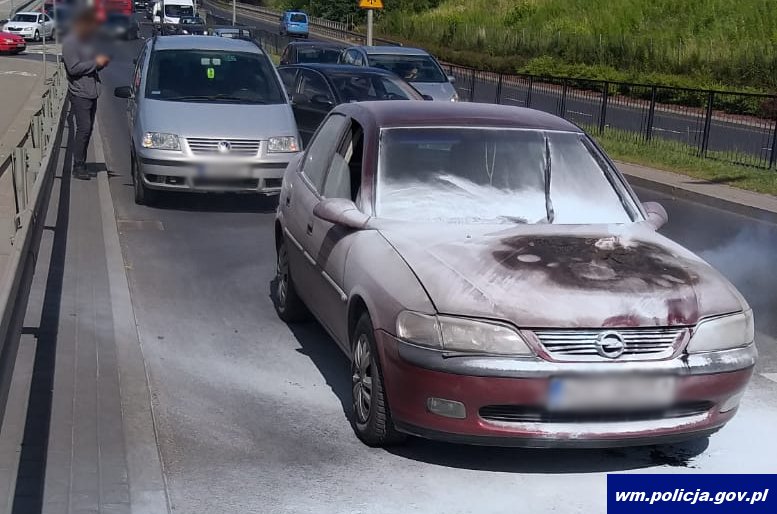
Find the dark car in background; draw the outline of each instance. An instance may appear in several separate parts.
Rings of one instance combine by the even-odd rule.
[[[288,44],[281,55],[280,61],[280,65],[310,63],[329,63],[333,64],[337,63],[341,53],[345,48],[344,44],[334,42],[314,41],[293,41]]]
[[[109,13],[102,27],[104,34],[110,37],[129,40],[138,39],[140,30],[138,22],[131,17],[120,13]]]
[[[134,12],[143,12],[145,11],[147,7],[149,2],[146,0],[134,0],[133,2]]]
[[[161,26],[160,31],[161,35],[207,35],[208,32],[204,20],[198,16],[185,16],[180,18],[179,24],[165,24]]]
[[[280,65],[278,71],[289,95],[303,145],[308,142],[330,110],[337,105],[344,103],[366,101],[401,100],[425,100],[423,96],[411,86],[392,73],[380,69],[365,67],[356,69],[352,66],[332,64]]]

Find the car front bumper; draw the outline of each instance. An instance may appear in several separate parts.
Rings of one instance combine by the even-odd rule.
[[[206,192],[238,192],[272,194],[279,193],[283,175],[289,161],[295,154],[279,154],[280,160],[256,161],[236,163],[235,173],[230,173],[227,169],[216,176],[212,174],[204,175],[203,170],[207,163],[181,160],[170,160],[154,158],[140,157],[138,161],[139,170],[145,185],[151,189],[177,191]]]
[[[388,402],[398,430],[422,437],[475,444],[536,447],[610,447],[652,444],[685,440],[710,434],[720,428],[734,416],[741,396],[751,377],[757,354],[754,345],[727,351],[685,356],[679,359],[652,361],[577,363],[495,357],[444,357],[440,352],[411,345],[379,330],[377,336]],[[571,376],[590,376],[599,373],[610,376],[639,374],[676,377],[676,414],[636,413],[611,413],[600,419],[565,417],[546,410],[549,386],[553,378]],[[432,413],[427,403],[431,397],[462,403],[466,413],[461,420]],[[507,418],[490,415],[495,407],[513,414]]]

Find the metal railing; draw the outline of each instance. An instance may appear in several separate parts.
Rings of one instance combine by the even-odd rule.
[[[522,106],[549,112],[574,122],[591,132],[634,144],[649,145],[731,163],[773,169],[777,167],[777,96],[773,95],[670,87],[662,85],[590,80],[577,78],[494,72],[443,62],[443,66],[454,79],[460,100]],[[311,33],[346,42],[363,42],[366,36],[355,31],[344,23],[310,17]],[[257,28],[253,31],[269,52],[280,53],[291,39]],[[264,19],[278,20],[281,11],[238,3],[241,12],[260,16]]]
[[[0,192],[4,199],[10,200],[10,205],[4,205],[0,217],[0,255],[2,259],[0,263],[0,426],[4,415],[7,391],[20,334],[20,324],[24,314],[42,226],[44,213],[55,165],[52,155],[61,129],[63,106],[67,92],[67,81],[61,65],[54,72],[41,98],[41,107],[32,117],[25,131],[12,132],[0,142],[0,187],[9,188]]]

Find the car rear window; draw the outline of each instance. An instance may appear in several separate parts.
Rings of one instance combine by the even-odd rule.
[[[290,15],[290,20],[291,22],[300,23],[306,23],[307,21],[307,16],[304,14],[299,13],[295,13]]]
[[[297,62],[302,63],[337,63],[339,57],[341,52],[339,50],[331,48],[301,47],[297,49]]]
[[[257,104],[277,104],[286,102],[271,63],[267,57],[259,53],[197,50],[160,50],[153,53],[150,63],[146,88],[146,97],[155,100]]]
[[[447,82],[447,78],[443,73],[436,61],[429,55],[405,55],[383,54],[370,54],[368,58],[370,66],[376,67],[390,71],[410,82],[440,83]]]

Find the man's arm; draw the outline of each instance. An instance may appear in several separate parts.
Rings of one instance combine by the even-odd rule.
[[[97,70],[97,62],[93,59],[83,61],[79,59],[79,54],[75,41],[69,41],[62,46],[62,55],[66,70],[69,76],[76,78],[90,74]]]

